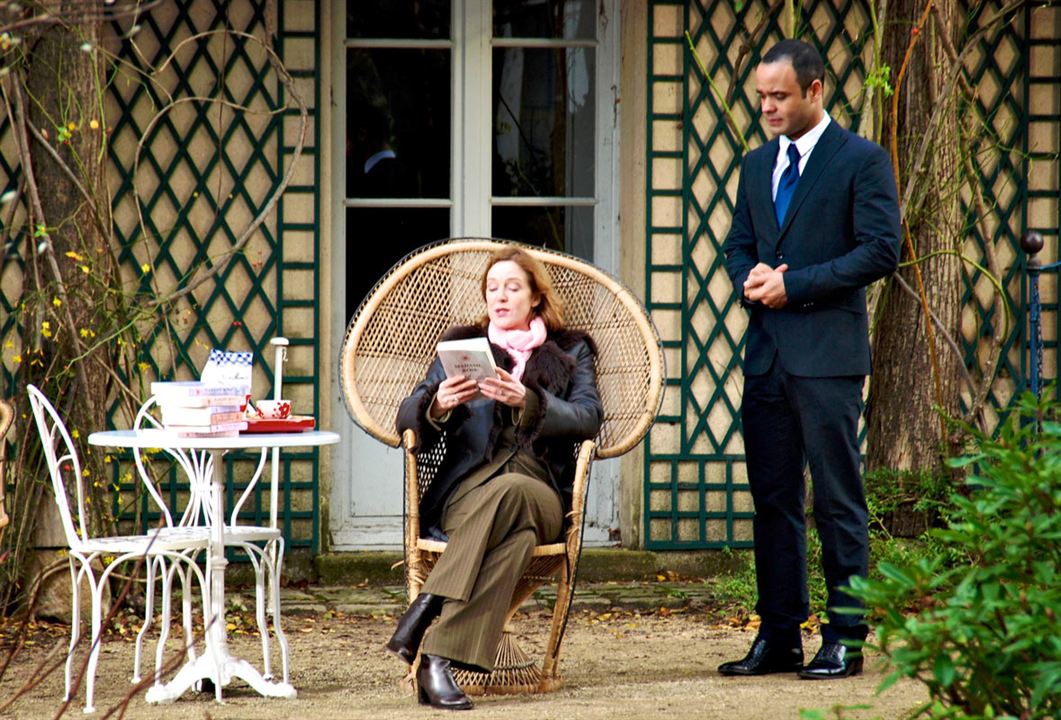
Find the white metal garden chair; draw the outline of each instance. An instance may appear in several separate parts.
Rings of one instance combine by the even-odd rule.
[[[186,651],[194,654],[191,622],[193,581],[198,579],[204,609],[209,606],[209,585],[194,559],[195,554],[206,549],[208,536],[198,528],[170,529],[152,534],[92,537],[86,520],[84,480],[78,455],[70,434],[55,408],[36,386],[28,385],[27,391],[41,441],[69,552],[68,557],[72,583],[72,607],[71,638],[65,669],[65,699],[70,700],[74,650],[81,636],[80,588],[82,580],[88,580],[91,597],[91,647],[86,672],[85,713],[93,712],[95,672],[99,657],[102,628],[103,591],[112,572],[127,561],[142,559],[146,562],[149,574],[156,568],[162,578],[162,625],[160,632],[158,662],[167,638],[171,612],[171,581],[175,573],[181,577],[184,614],[183,620]],[[150,494],[164,512],[164,505],[155,492]],[[161,665],[156,663],[155,682],[159,684]],[[97,576],[95,563],[103,565]]]

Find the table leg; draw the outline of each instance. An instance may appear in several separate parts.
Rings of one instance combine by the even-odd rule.
[[[208,614],[206,637],[206,651],[193,662],[185,665],[168,684],[151,688],[146,695],[146,701],[153,703],[164,703],[173,701],[202,679],[209,679],[214,683],[216,700],[221,702],[221,688],[228,685],[233,678],[240,678],[262,695],[271,697],[294,698],[298,693],[290,683],[267,681],[249,662],[232,656],[227,646],[227,627],[225,617],[224,577],[227,560],[225,556],[224,533],[225,518],[224,499],[223,450],[210,450],[212,470],[209,478],[191,478],[192,482],[209,482],[209,500],[211,511],[211,537],[209,553],[210,610]]]

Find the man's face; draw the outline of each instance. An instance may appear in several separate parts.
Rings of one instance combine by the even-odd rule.
[[[763,114],[772,133],[786,136],[795,141],[820,121],[822,116],[822,84],[816,78],[804,93],[800,87],[792,64],[786,58],[777,62],[759,64],[756,69],[756,91],[759,97]]]

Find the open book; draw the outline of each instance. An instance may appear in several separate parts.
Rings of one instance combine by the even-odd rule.
[[[463,375],[478,382],[489,377],[497,377],[496,368],[488,339],[484,337],[439,342],[437,348],[438,355],[448,377]]]

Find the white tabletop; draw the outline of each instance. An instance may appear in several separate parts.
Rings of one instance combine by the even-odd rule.
[[[319,446],[335,444],[341,439],[338,433],[327,431],[310,431],[287,433],[245,433],[235,437],[181,437],[175,434],[157,430],[148,431],[124,430],[92,432],[88,438],[89,444],[96,446],[128,448],[153,448],[162,447],[192,449],[237,449],[282,447],[286,448]]]

